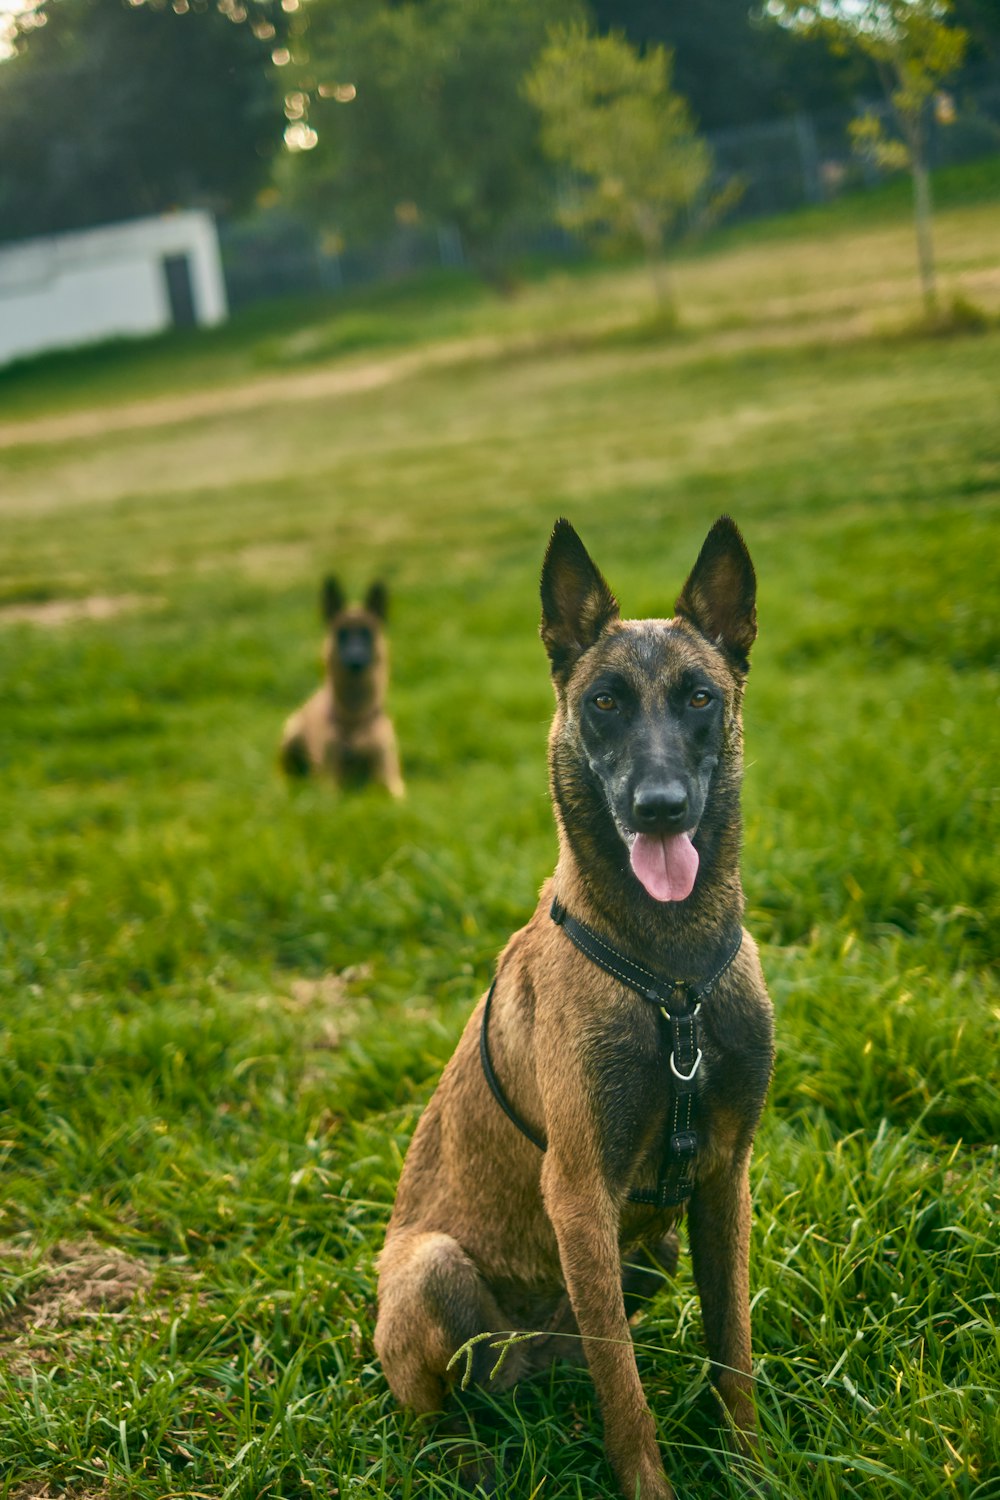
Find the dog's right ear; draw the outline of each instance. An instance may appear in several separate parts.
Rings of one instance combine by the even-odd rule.
[[[592,561],[577,533],[567,520],[560,518],[556,523],[547,549],[541,576],[542,614],[540,632],[550,659],[553,677],[565,681],[579,656],[595,643],[606,626],[619,615],[619,605],[607,582]]]
[[[321,610],[323,619],[328,622],[343,610],[345,603],[345,597],[337,579],[332,576],[327,576],[323,582],[321,594]]]

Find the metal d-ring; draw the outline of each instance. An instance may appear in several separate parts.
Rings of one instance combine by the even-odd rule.
[[[698,1048],[697,1055],[691,1070],[686,1074],[678,1070],[675,1061],[675,1053],[671,1051],[669,1061],[671,1070],[676,1078],[680,1081],[689,1082],[695,1077],[702,1061],[703,1055],[702,1049]]]

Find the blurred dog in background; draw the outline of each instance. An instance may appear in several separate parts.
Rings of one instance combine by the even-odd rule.
[[[287,774],[300,776],[319,771],[330,775],[343,787],[357,787],[371,783],[382,784],[395,797],[403,797],[404,789],[394,728],[384,706],[388,679],[388,655],[385,627],[388,598],[385,584],[373,582],[362,605],[349,605],[336,578],[328,577],[322,586],[322,612],[328,631],[324,647],[326,682],[286,721],[281,742],[281,763]]]

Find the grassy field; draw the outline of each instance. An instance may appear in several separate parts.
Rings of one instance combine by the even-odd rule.
[[[537,573],[553,518],[570,516],[633,615],[667,610],[712,518],[729,510],[742,525],[759,571],[761,632],[748,691],[745,886],[778,1015],[779,1062],[754,1162],[753,1290],[759,1400],[773,1495],[797,1500],[1000,1497],[1000,1205],[996,860],[1000,558],[1000,329],[952,339],[916,334],[910,227],[902,215],[854,224],[837,213],[802,230],[730,236],[676,269],[685,322],[673,337],[656,336],[640,271],[552,273],[504,304],[465,282],[252,316],[213,338],[50,361],[0,381],[0,978],[6,1027],[0,1052],[0,1497],[458,1497],[453,1436],[394,1407],[371,1349],[375,1257],[413,1124],[507,935],[526,918],[555,854],[543,759],[551,696],[537,630]],[[281,721],[318,679],[318,579],[333,568],[356,594],[377,574],[393,589],[394,704],[410,791],[405,803],[283,785],[274,760]],[[562,1367],[505,1399],[466,1398],[478,1438],[508,1465],[510,1496],[588,1500],[611,1491],[589,1379]],[[643,1375],[680,1495],[732,1497],[688,1263],[635,1329]],[[1000,308],[1000,210],[994,202],[945,210],[939,225],[946,290]]]

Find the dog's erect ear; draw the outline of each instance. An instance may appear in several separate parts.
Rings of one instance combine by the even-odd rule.
[[[345,605],[345,597],[336,577],[328,576],[323,582],[321,594],[321,609],[324,620],[329,621],[342,611]]]
[[[722,515],[709,531],[698,558],[676,602],[675,612],[688,620],[709,640],[723,649],[743,671],[749,668],[749,651],[757,635],[755,571],[741,533],[730,517]]]
[[[388,601],[388,591],[385,584],[379,580],[372,583],[365,600],[365,608],[384,622],[387,617]]]
[[[558,519],[549,542],[541,574],[541,596],[542,606],[541,635],[550,659],[553,675],[558,678],[566,677],[578,657],[596,642],[604,628],[619,616],[619,605],[607,583],[590,558],[578,535],[567,520]]]

